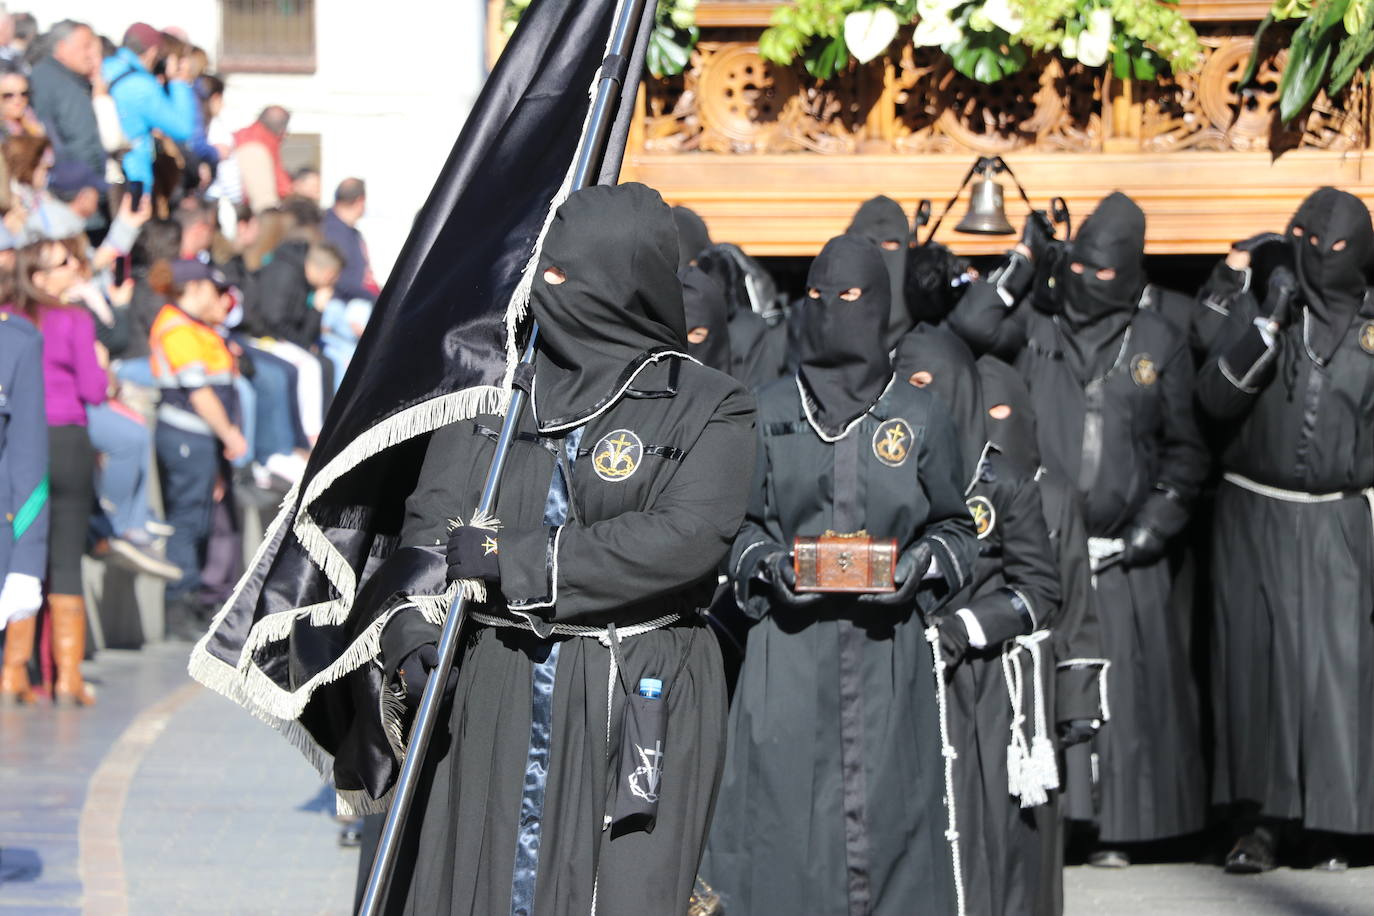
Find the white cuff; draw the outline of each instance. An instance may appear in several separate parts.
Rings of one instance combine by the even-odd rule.
[[[0,629],[4,628],[8,623],[23,620],[36,614],[42,604],[42,581],[36,577],[19,573],[9,573],[5,578],[3,586],[0,590]]]
[[[986,648],[988,644],[988,638],[976,617],[967,607],[956,611],[955,615],[964,623],[969,639],[969,645],[974,648],[981,649]]]
[[[931,564],[922,577],[922,581],[943,578],[943,574],[940,568],[939,560],[937,556],[932,556]]]
[[[1273,350],[1275,344],[1275,323],[1269,318],[1262,317],[1254,319],[1253,324],[1257,329],[1267,349]]]

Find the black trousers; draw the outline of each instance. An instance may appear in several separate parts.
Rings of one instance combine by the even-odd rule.
[[[48,591],[54,595],[83,595],[81,561],[86,549],[91,517],[95,502],[95,485],[94,480],[96,457],[85,425],[49,426],[50,527],[49,532]]]

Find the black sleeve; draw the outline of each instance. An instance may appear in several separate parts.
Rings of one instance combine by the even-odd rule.
[[[1192,504],[1208,472],[1210,458],[1195,419],[1194,406],[1195,373],[1191,355],[1181,341],[1159,375],[1163,399],[1159,473],[1152,490],[1136,516],[1135,524],[1148,528],[1165,539],[1173,537],[1186,526]]]
[[[1228,337],[1217,345],[1211,357],[1199,375],[1197,397],[1200,408],[1211,417],[1222,420],[1236,420],[1249,412],[1258,397],[1274,379],[1282,340],[1275,340],[1273,347],[1266,344],[1260,330],[1252,323],[1246,325],[1233,320]]]
[[[737,469],[754,465],[755,413],[753,398],[739,388],[725,398],[652,506],[598,522],[509,532],[502,537],[500,556],[501,588],[512,611],[543,611],[557,621],[575,621],[580,617],[624,607],[682,590],[712,574],[740,529],[749,496],[750,478]]]
[[[755,575],[762,561],[774,552],[791,550],[773,533],[776,526],[769,523],[777,516],[771,505],[768,486],[769,472],[769,455],[760,425],[756,434],[757,438],[755,468],[748,506],[740,532],[734,541],[728,562],[728,570],[737,604],[744,613],[754,619],[761,619],[770,609],[769,590]]]
[[[960,458],[960,444],[954,423],[943,403],[932,397],[920,448],[918,466],[919,482],[929,504],[927,523],[918,540],[928,542],[938,562],[944,585],[939,595],[930,595],[929,590],[923,591],[922,608],[928,613],[964,588],[971,580],[978,553],[977,534],[964,497],[963,467]]]
[[[1055,720],[1061,722],[1077,719],[1104,719],[1106,707],[1105,681],[1108,666],[1103,652],[1097,606],[1093,598],[1086,529],[1078,499],[1067,486],[1042,480],[1041,488],[1055,488],[1055,512],[1050,513],[1048,520],[1055,532],[1056,559],[1062,596],[1060,612],[1052,628],[1056,669]]]
[[[1039,487],[1029,480],[1015,481],[1009,479],[1001,488],[1006,492],[1000,501],[998,523],[1002,540],[1002,569],[1005,585],[972,601],[965,607],[977,620],[990,646],[999,645],[1007,640],[1051,625],[1058,613],[1060,598],[1059,574],[1042,506]]]
[[[1027,334],[1024,314],[1030,306],[1023,302],[1014,303],[1010,306],[1003,300],[997,287],[984,279],[973,282],[948,319],[949,327],[965,341],[976,356],[991,354],[1007,362],[1012,362],[1025,345]]]

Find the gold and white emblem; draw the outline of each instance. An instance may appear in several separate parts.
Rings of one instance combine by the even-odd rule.
[[[1149,354],[1138,354],[1132,358],[1131,365],[1132,378],[1139,387],[1148,387],[1154,384],[1158,379],[1158,372],[1155,364]]]
[[[966,503],[973,521],[978,539],[985,539],[995,527],[996,515],[994,507],[986,497],[979,495],[968,498]]]
[[[873,436],[873,451],[876,458],[888,467],[899,467],[904,464],[908,457],[913,443],[914,435],[911,427],[904,419],[894,418],[879,425]]]
[[[643,444],[639,437],[628,429],[618,429],[608,434],[599,441],[593,450],[592,457],[593,468],[598,477],[609,482],[618,482],[633,476],[640,466],[643,456]]]
[[[1359,341],[1360,345],[1365,352],[1370,354],[1374,354],[1374,322],[1366,322],[1362,327],[1360,332]]]

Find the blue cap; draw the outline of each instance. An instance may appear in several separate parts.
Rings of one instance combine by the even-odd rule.
[[[656,698],[660,697],[662,693],[663,683],[661,679],[655,678],[645,677],[640,679],[639,684],[638,691],[640,695],[649,698]]]
[[[49,173],[48,182],[48,189],[62,195],[73,195],[86,188],[94,188],[102,194],[108,191],[108,183],[86,163],[80,160],[64,156],[57,158]]]

